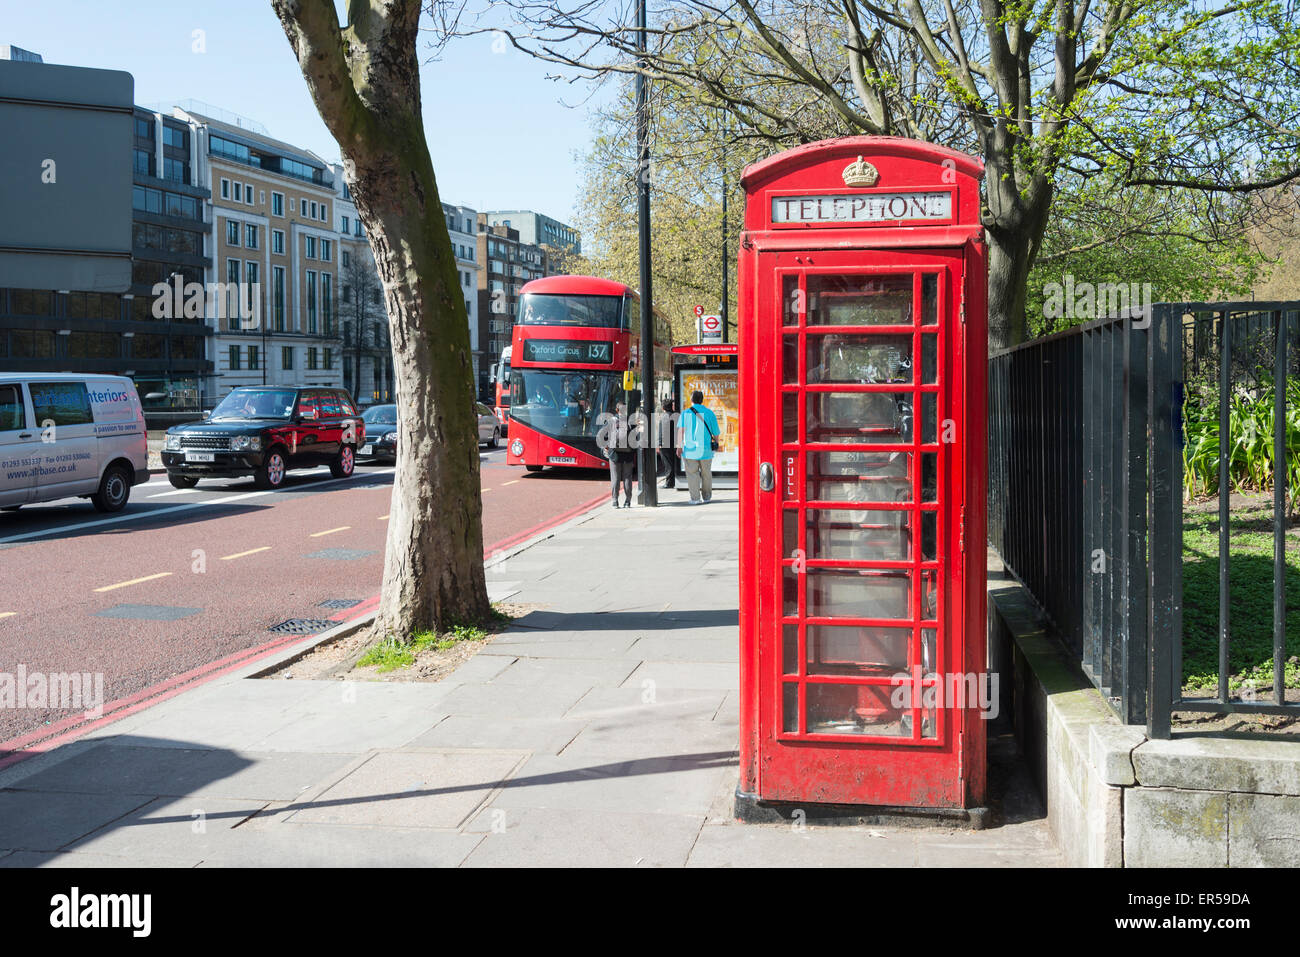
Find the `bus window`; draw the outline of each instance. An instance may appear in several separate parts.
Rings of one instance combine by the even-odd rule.
[[[517,322],[523,325],[579,326],[605,328],[619,328],[621,299],[617,296],[597,295],[568,295],[533,293],[526,293],[520,297]]]

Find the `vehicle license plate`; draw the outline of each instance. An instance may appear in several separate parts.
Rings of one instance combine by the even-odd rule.
[[[365,455],[371,455],[373,452],[373,444],[366,444],[360,449],[360,454]]]
[[[576,458],[568,456],[548,456],[547,461],[552,464],[576,464]]]
[[[215,454],[211,452],[185,452],[185,461],[190,462],[215,462]]]

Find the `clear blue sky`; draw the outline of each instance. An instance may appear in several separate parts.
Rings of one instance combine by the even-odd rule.
[[[40,53],[46,62],[126,70],[135,77],[135,99],[138,105],[195,98],[261,122],[273,137],[310,149],[329,161],[339,160],[339,151],[315,110],[282,29],[266,0],[0,0],[0,44],[9,43]],[[578,184],[574,150],[581,150],[588,134],[588,87],[545,81],[548,66],[510,48],[494,53],[491,35],[455,39],[437,62],[426,62],[421,71],[426,132],[443,200],[481,209],[533,209],[571,223]],[[193,31],[202,29],[207,52],[193,52]],[[422,40],[421,61],[433,55]]]

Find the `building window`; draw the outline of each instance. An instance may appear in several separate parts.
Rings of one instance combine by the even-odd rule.
[[[246,224],[246,247],[249,249],[258,249],[258,226],[253,224]]]
[[[275,331],[282,332],[285,328],[285,268],[278,266],[272,266],[273,278],[273,320]]]
[[[317,330],[316,289],[316,272],[308,270],[306,274],[307,330],[310,334],[315,334]]]
[[[230,370],[235,371],[240,370],[241,366],[241,347],[238,345],[229,345],[229,362],[228,366]]]
[[[320,241],[320,261],[327,262],[331,261],[331,241],[323,238]]]
[[[240,246],[240,224],[238,221],[227,219],[227,244],[235,246]]]
[[[346,250],[341,250],[341,265],[346,269],[350,264],[350,253]]]
[[[292,213],[296,211],[296,199],[290,197],[289,204],[290,212]]]
[[[283,230],[272,230],[272,253],[284,255],[284,241],[285,235]]]
[[[321,310],[324,335],[329,336],[333,334],[332,325],[333,319],[332,304],[333,306],[332,279],[330,274],[321,273]]]
[[[318,214],[317,207],[317,203],[313,201],[310,204],[310,218],[316,219]]]
[[[152,175],[152,157],[149,151],[137,149],[134,152],[134,173],[142,175]]]
[[[316,238],[311,236],[305,236],[305,258],[316,259]]]
[[[248,317],[255,322],[260,321],[260,311],[259,307],[260,289],[257,288],[260,280],[260,274],[259,263],[255,261],[246,261],[245,266],[245,276],[247,292],[245,297],[246,313]]]
[[[170,158],[164,158],[163,178],[175,182],[189,184],[189,166],[187,162],[183,160]]]
[[[309,371],[315,371],[317,368],[317,347],[307,347],[307,356],[306,369]]]
[[[239,290],[240,274],[240,261],[235,259],[227,259],[227,287],[217,308],[225,310],[228,330],[236,330],[240,328]]]
[[[220,182],[220,194],[222,199],[230,199],[230,181],[223,177]]]
[[[349,216],[341,216],[341,228],[340,232],[346,235],[350,232]]]
[[[137,117],[135,120],[135,135],[140,138],[149,139],[153,139],[153,120]]]
[[[286,346],[282,348],[282,369],[291,371],[294,367],[293,356],[293,347]]]
[[[332,349],[326,347],[323,351],[323,368],[327,370],[333,369],[333,358]]]
[[[272,191],[272,214],[276,216],[284,216],[284,194]]]
[[[322,203],[319,208],[319,221],[327,223],[329,220],[327,204]]]
[[[254,203],[255,192],[251,184],[245,184],[245,201],[247,205],[253,205]]]
[[[260,360],[259,347],[251,344],[248,348],[248,368],[251,370],[258,370],[260,367]]]
[[[238,182],[234,182],[232,185],[233,195],[233,200],[236,202],[242,202],[242,184]]]

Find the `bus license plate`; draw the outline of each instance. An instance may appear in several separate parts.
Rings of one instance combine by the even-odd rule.
[[[551,464],[576,464],[576,457],[568,456],[548,456],[547,461]]]
[[[215,454],[211,452],[185,452],[185,462],[205,462],[210,463],[215,461]]]

